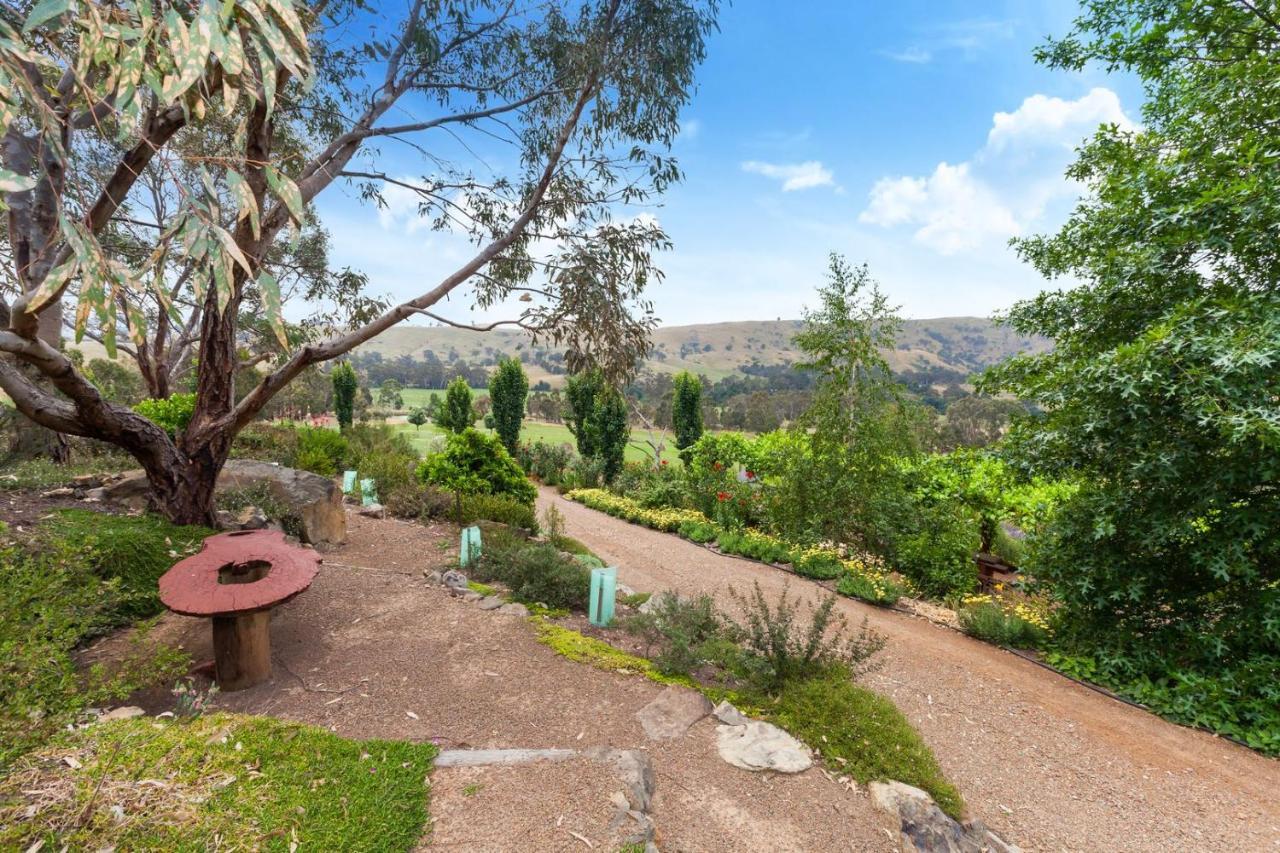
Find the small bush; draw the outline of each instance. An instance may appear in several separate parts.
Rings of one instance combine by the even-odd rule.
[[[768,563],[783,563],[790,562],[792,558],[792,551],[784,542],[766,534],[750,529],[740,531],[732,530],[721,530],[716,538],[717,546],[724,552],[746,557]]]
[[[472,494],[504,495],[531,506],[536,498],[537,490],[497,438],[469,428],[448,436],[443,452],[429,455],[418,469],[418,476],[422,481],[451,491]]]
[[[965,605],[958,612],[960,625],[965,632],[977,638],[997,645],[1015,648],[1037,648],[1047,640],[1048,634],[1043,628],[1013,612],[1008,612],[997,602],[988,600]]]
[[[183,432],[189,423],[194,412],[196,397],[194,393],[176,393],[167,398],[151,398],[143,400],[133,407],[135,412],[149,419],[164,429],[173,437]]]
[[[563,479],[565,470],[570,466],[574,458],[574,452],[568,444],[551,444],[540,440],[534,443],[524,443],[517,446],[515,457],[522,468],[532,476],[549,486],[558,486]]]
[[[279,523],[286,534],[301,538],[303,527],[301,516],[279,501],[265,483],[246,488],[219,492],[215,496],[216,508],[234,513],[249,506],[257,507],[268,519]]]
[[[846,573],[844,565],[837,553],[826,549],[812,548],[798,553],[794,557],[793,567],[797,574],[810,578],[825,580],[839,578]]]
[[[455,511],[455,497],[448,492],[418,483],[409,483],[395,486],[382,497],[382,502],[388,513],[395,517],[425,521],[439,519],[452,518]]]
[[[299,427],[297,431],[298,445],[292,467],[313,472],[322,476],[333,477],[344,467],[350,453],[349,441],[339,432],[325,428]]]
[[[523,529],[535,535],[540,529],[534,509],[531,505],[524,503],[505,495],[473,494],[465,494],[462,498],[463,521],[467,523],[480,520],[492,521]]]
[[[979,535],[976,521],[954,506],[921,507],[913,529],[898,537],[894,543],[895,565],[900,572],[915,582],[924,593],[940,598],[972,592],[978,586],[978,573],[975,558],[979,544]]]
[[[679,535],[696,543],[703,544],[713,541],[717,538],[719,532],[715,525],[708,521],[690,521],[680,524],[678,530]]]
[[[877,605],[890,606],[905,594],[905,590],[899,585],[888,579],[859,572],[847,571],[840,579],[836,588],[839,594],[860,599]]]
[[[231,456],[235,458],[246,458],[279,463],[287,467],[293,467],[298,450],[299,439],[297,430],[291,426],[273,425],[259,422],[251,424],[237,435],[232,445]]]
[[[802,618],[797,600],[790,598],[785,587],[776,603],[769,604],[757,582],[750,597],[743,597],[730,588],[730,594],[746,620],[736,626],[745,650],[752,660],[748,678],[758,690],[776,691],[791,683],[820,676],[836,667],[847,670],[854,678],[870,669],[870,659],[884,647],[884,638],[870,630],[865,621],[857,633],[848,635],[846,618],[834,611],[836,596],[828,596],[816,607],[810,609],[807,623]]]
[[[587,568],[549,544],[527,542],[515,537],[492,536],[487,531],[482,557],[473,564],[472,575],[482,581],[496,581],[506,585],[515,599],[527,604],[540,604],[552,608],[583,610],[587,604],[590,584],[590,573]]]
[[[672,591],[659,596],[650,612],[634,614],[623,621],[622,627],[645,644],[645,656],[651,658],[660,672],[667,675],[690,675],[710,654],[710,645],[724,638],[725,626],[711,596],[703,595],[693,598],[682,598]]]

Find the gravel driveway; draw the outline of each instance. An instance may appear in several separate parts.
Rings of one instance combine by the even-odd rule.
[[[1088,689],[1011,654],[923,620],[842,598],[839,605],[854,623],[865,618],[888,639],[883,668],[867,680],[872,687],[891,697],[922,733],[973,812],[1004,837],[1028,850],[1115,851],[1280,851],[1280,763],[1228,742],[1173,724]],[[788,581],[793,592],[815,596],[823,592],[816,584],[752,562],[721,555],[673,536],[632,525],[569,501],[543,487],[539,509],[554,504],[566,518],[566,531],[619,569],[620,581],[638,590],[722,593],[730,586],[745,592],[757,580],[768,595],[776,595]]]

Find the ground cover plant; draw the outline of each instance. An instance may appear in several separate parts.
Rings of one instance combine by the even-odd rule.
[[[170,680],[185,671],[190,660],[185,653],[153,643],[144,629],[136,634],[126,659],[114,669],[97,667],[81,673],[74,660],[74,652],[87,641],[112,629],[161,612],[156,589],[158,577],[179,559],[194,552],[209,530],[174,526],[155,516],[123,517],[81,510],[55,512],[33,531],[0,530],[0,768],[74,719],[87,707],[124,697],[136,689]]]
[[[58,736],[40,750],[22,758],[0,783],[0,846],[16,849],[87,849],[180,850],[216,847],[275,850],[410,850],[420,841],[427,820],[428,776],[437,749],[429,743],[345,739],[320,728],[261,717],[215,714],[167,721],[144,718],[104,723]],[[139,784],[148,778],[161,784]]]
[[[564,552],[551,543],[529,541],[523,534],[498,526],[486,526],[483,531],[483,548],[481,558],[466,568],[467,573],[481,582],[499,582],[509,590],[512,598],[528,605],[538,605],[557,610],[584,610],[588,602],[590,583],[590,570],[582,561]]]

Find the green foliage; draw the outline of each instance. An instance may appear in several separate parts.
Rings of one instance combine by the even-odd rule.
[[[106,359],[96,358],[90,360],[85,369],[85,375],[99,390],[105,399],[122,406],[134,406],[141,402],[145,396],[142,377],[137,370],[122,363]]]
[[[846,574],[845,568],[837,553],[823,549],[806,549],[795,554],[793,561],[793,567],[796,573],[802,576],[822,580],[836,579]]]
[[[399,410],[404,407],[403,394],[404,387],[397,379],[386,379],[379,388],[377,399],[377,406],[393,410]]]
[[[196,551],[202,540],[213,532],[207,528],[175,526],[155,515],[121,516],[81,509],[67,509],[58,511],[40,526],[39,540],[53,548],[67,548],[79,554],[85,569],[103,579],[120,581],[119,594],[113,599],[108,624],[114,626],[158,613],[163,609],[158,597],[157,584],[159,577],[180,559]]]
[[[407,418],[407,422],[415,426],[415,430],[420,430],[421,426],[426,424],[431,419],[426,409],[422,407],[415,407],[410,412]]]
[[[483,520],[496,522],[523,529],[535,535],[539,530],[539,524],[533,506],[519,499],[503,494],[492,494],[474,493],[463,495],[461,503],[463,524]]]
[[[456,512],[456,498],[445,490],[415,482],[394,486],[379,497],[387,512],[394,517],[424,521],[453,518]]]
[[[489,390],[492,403],[493,428],[509,452],[515,456],[518,443],[521,424],[524,417],[529,384],[527,376],[519,360],[514,358],[503,358],[489,380]]]
[[[11,490],[42,490],[69,484],[77,476],[115,473],[136,466],[136,462],[130,457],[117,453],[76,457],[68,464],[57,463],[45,458],[23,460],[5,467],[0,475],[0,491]]]
[[[352,426],[356,393],[358,386],[358,379],[353,367],[346,360],[336,365],[331,372],[335,413],[340,429],[344,430]]]
[[[176,393],[167,398],[151,398],[143,400],[134,406],[134,411],[152,421],[169,433],[170,437],[175,437],[183,432],[189,423],[194,412],[196,397],[194,393]]]
[[[685,370],[675,375],[673,382],[674,395],[672,405],[672,421],[676,445],[682,460],[688,463],[689,450],[703,434],[703,422],[701,406],[702,385],[699,379]]]
[[[964,812],[963,800],[955,787],[948,782],[931,751],[903,714],[887,698],[857,686],[838,671],[826,676],[795,683],[780,693],[774,702],[767,706],[769,719],[814,748],[832,768],[850,775],[863,784],[877,780],[898,780],[927,791],[944,811],[958,819]]]
[[[427,779],[437,750],[432,744],[379,740],[346,740],[324,729],[270,718],[219,713],[181,720],[159,721],[151,718],[117,721],[62,735],[40,753],[23,760],[21,770],[37,772],[42,785],[74,789],[74,795],[46,805],[38,821],[19,820],[25,798],[18,788],[29,772],[13,773],[0,786],[0,847],[20,849],[61,844],[76,849],[185,850],[224,845],[238,849],[287,849],[292,839],[319,850],[379,851],[411,848],[420,841],[427,818]],[[165,779],[167,784],[131,803],[130,821],[112,819],[108,805],[96,800],[99,791],[130,787],[144,779]],[[74,770],[58,759],[67,754],[78,755],[83,767]],[[261,768],[261,772],[245,773],[245,768]]]
[[[587,606],[590,583],[590,571],[578,561],[561,553],[555,546],[545,543],[531,543],[519,537],[499,537],[487,535],[482,556],[473,566],[472,573],[479,580],[500,582],[508,588],[515,599],[528,604],[540,604],[548,607],[583,611]]]
[[[87,707],[120,698],[186,671],[187,656],[152,642],[144,631],[138,633],[123,664],[111,672],[99,666],[82,675],[77,669],[72,653],[85,641],[108,630],[161,611],[155,587],[159,576],[179,559],[193,552],[209,530],[175,527],[153,516],[123,517],[70,509],[43,521],[35,533],[16,539],[0,529],[0,768],[66,724]]]
[[[347,464],[358,472],[360,479],[374,479],[380,494],[388,494],[396,488],[414,483],[420,457],[408,437],[387,424],[357,424],[345,432],[349,448]]]
[[[894,535],[891,561],[896,569],[915,583],[923,593],[940,598],[975,590],[978,583],[976,556],[980,540],[977,524],[973,516],[956,504],[944,503],[917,503],[899,519]]]
[[[836,590],[839,594],[860,599],[881,606],[891,606],[908,592],[900,585],[886,578],[872,577],[862,573],[846,572],[839,579]]]
[[[765,534],[752,530],[729,530],[721,529],[716,538],[717,547],[723,552],[745,557],[767,563],[786,563],[792,561],[792,550],[786,543]]]
[[[219,491],[215,496],[216,509],[234,513],[247,507],[256,507],[270,520],[279,523],[286,534],[301,538],[304,527],[300,515],[279,500],[266,482],[241,489]]]
[[[444,401],[435,419],[436,425],[453,433],[459,433],[471,428],[477,418],[473,403],[471,390],[464,378],[458,376],[447,387]]]
[[[983,385],[1028,400],[1045,414],[1014,422],[1006,454],[1014,465],[1049,476],[1069,473],[1082,483],[1036,539],[1032,569],[1059,604],[1059,638],[1070,655],[1123,661],[1103,667],[1109,682],[1131,686],[1155,684],[1184,715],[1222,721],[1246,714],[1253,697],[1171,684],[1218,684],[1219,674],[1280,657],[1280,461],[1275,376],[1280,357],[1280,256],[1273,251],[1280,208],[1280,156],[1270,126],[1279,112],[1274,24],[1251,4],[1126,0],[1087,5],[1067,37],[1047,43],[1039,57],[1049,65],[1074,71],[1092,62],[1138,74],[1146,89],[1141,128],[1104,127],[1081,150],[1068,175],[1086,185],[1086,198],[1056,234],[1021,240],[1018,252],[1046,277],[1080,283],[1016,305],[1007,320],[1018,332],[1048,335],[1056,341],[1052,353],[1017,359],[992,371]]]
[[[818,605],[809,609],[807,620],[802,617],[797,599],[791,598],[785,586],[776,603],[770,604],[756,581],[749,597],[741,596],[731,588],[730,594],[738,610],[743,613],[743,622],[735,624],[744,649],[753,660],[750,675],[752,685],[757,690],[773,693],[800,682],[837,670],[845,677],[861,674],[870,667],[870,659],[884,647],[884,638],[868,629],[865,621],[858,632],[849,636],[844,616],[835,612],[836,596],[830,594]]]
[[[634,614],[623,620],[621,627],[645,644],[645,657],[651,658],[658,671],[666,675],[688,676],[715,652],[710,648],[724,638],[725,626],[712,597],[706,594],[691,598],[682,598],[672,591],[658,595],[650,612]]]
[[[341,433],[330,429],[301,426],[296,429],[298,442],[295,455],[291,466],[328,477],[334,477],[347,461],[350,455],[350,443]]]
[[[515,456],[521,466],[532,476],[549,486],[559,485],[565,478],[566,471],[574,461],[573,450],[566,444],[551,444],[540,440],[531,444],[525,443],[518,446]]]
[[[1049,637],[1043,629],[1012,612],[1007,611],[992,600],[964,605],[957,613],[961,627],[965,632],[986,642],[1013,648],[1040,648]]]
[[[630,435],[626,402],[621,392],[615,388],[608,387],[598,395],[590,427],[598,437],[598,446],[603,478],[606,483],[611,483],[623,467],[626,448]]]
[[[469,428],[448,436],[444,450],[427,457],[418,470],[418,477],[424,481],[458,493],[506,495],[531,507],[536,497],[536,488],[528,479],[497,438]]]
[[[599,455],[599,437],[592,425],[592,420],[596,407],[596,398],[602,391],[605,385],[603,377],[598,371],[588,371],[570,376],[566,380],[564,421],[575,439],[578,453],[582,458],[593,458]]]
[[[717,537],[719,532],[715,525],[708,521],[687,521],[680,524],[678,530],[679,535],[696,543],[703,544],[714,541]]]

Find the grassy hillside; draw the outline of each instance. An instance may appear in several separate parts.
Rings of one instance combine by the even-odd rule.
[[[645,366],[657,371],[675,372],[686,369],[717,380],[753,363],[770,365],[794,362],[799,358],[790,340],[801,326],[800,321],[749,321],[662,327],[654,332],[654,351]],[[895,372],[939,366],[967,373],[984,368],[1019,352],[1038,352],[1049,348],[1048,340],[1025,338],[984,318],[959,317],[907,321],[895,350],[886,355]],[[557,386],[564,379],[534,364],[535,349],[523,333],[506,329],[482,333],[450,328],[403,326],[394,328],[363,347],[363,351],[379,352],[388,360],[403,355],[420,356],[424,350],[432,350],[439,358],[460,357],[470,361],[507,354],[518,355],[525,362],[532,382],[545,379]]]

